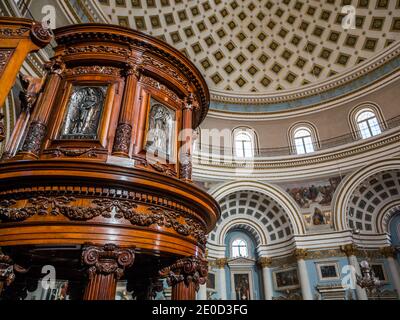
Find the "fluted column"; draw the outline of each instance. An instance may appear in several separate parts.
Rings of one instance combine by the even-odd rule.
[[[359,263],[356,256],[357,249],[355,245],[351,244],[342,247],[342,251],[347,255],[350,265],[354,267],[356,274],[361,275],[362,275]],[[358,300],[368,300],[368,297],[365,289],[362,288],[356,283],[355,284]],[[356,282],[355,279],[353,280]]]
[[[55,57],[45,66],[49,73],[45,86],[43,94],[39,97],[38,103],[32,115],[30,124],[22,147],[19,153],[23,158],[34,159],[38,158],[47,130],[47,124],[50,114],[52,106],[56,97],[61,80],[61,75],[65,69],[65,65],[60,57]]]
[[[396,259],[396,249],[392,247],[385,247],[381,249],[382,254],[385,256],[388,262],[389,267],[391,274],[393,282],[393,285],[397,292],[398,297],[400,300],[400,269],[398,263]]]
[[[267,257],[261,257],[258,262],[260,266],[262,269],[263,282],[264,294],[264,299],[267,300],[272,300],[273,296],[273,292],[272,271],[270,267],[271,267],[272,261],[272,259]]]
[[[307,255],[307,251],[304,249],[296,249],[295,252],[295,256],[297,260],[300,279],[301,288],[303,299],[304,300],[313,300],[313,296],[310,284],[305,258]]]
[[[227,264],[227,260],[228,259],[225,258],[221,259],[217,259],[215,262],[217,269],[217,287],[219,295],[221,300],[228,300],[227,296],[226,277],[225,271],[225,267]]]
[[[177,262],[170,266],[160,270],[159,274],[161,278],[166,278],[169,286],[172,286],[172,300],[196,300],[196,293],[199,289],[199,286],[206,283],[208,272],[208,261],[195,257],[187,257],[177,261]]]
[[[131,142],[132,132],[133,114],[134,110],[133,106],[135,102],[137,83],[140,76],[140,71],[139,66],[131,62],[130,61],[127,65],[125,72],[126,76],[126,81],[123,100],[119,118],[119,122],[116,131],[113,148],[113,155],[125,157],[129,157]]]
[[[135,254],[133,249],[121,249],[113,244],[107,244],[103,247],[93,246],[89,246],[84,249],[82,255],[82,263],[88,267],[88,271],[89,281],[86,287],[83,300],[115,300],[117,281],[123,276],[125,269],[133,265]]]

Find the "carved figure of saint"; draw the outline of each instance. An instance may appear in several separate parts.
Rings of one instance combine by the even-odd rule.
[[[96,136],[100,118],[105,98],[105,87],[76,87],[72,94],[68,108],[67,115],[62,133],[63,138],[93,138]]]
[[[173,128],[173,113],[166,106],[156,103],[152,105],[150,112],[148,131],[147,146],[147,150],[153,152],[157,156],[159,155],[170,156],[172,152]]]

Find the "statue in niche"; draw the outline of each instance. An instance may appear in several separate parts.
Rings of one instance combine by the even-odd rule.
[[[173,142],[173,132],[175,116],[173,111],[161,104],[152,99],[151,102],[151,107],[149,115],[146,149],[149,152],[153,152],[155,156],[161,156],[168,159],[172,156]]]
[[[321,210],[317,208],[315,208],[312,220],[313,221],[313,225],[325,225],[326,223],[325,217],[324,216]]]
[[[61,135],[61,139],[96,139],[99,124],[102,111],[104,105],[107,87],[102,87],[98,86],[94,87],[75,86],[73,90],[67,110],[66,118],[64,122],[64,126]]]

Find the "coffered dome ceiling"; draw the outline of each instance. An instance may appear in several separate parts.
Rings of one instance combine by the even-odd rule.
[[[400,39],[400,0],[214,0],[98,0],[112,22],[133,28],[163,39],[186,54],[202,72],[212,92],[259,93],[272,93],[278,90],[286,90],[300,88],[308,84],[320,82],[345,71],[366,60],[375,56],[385,48]],[[340,25],[344,16],[341,12],[343,5],[353,4],[356,8],[356,29],[346,31]]]

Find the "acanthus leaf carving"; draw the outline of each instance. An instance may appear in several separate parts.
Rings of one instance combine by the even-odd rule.
[[[82,263],[88,267],[88,271],[89,279],[93,279],[96,274],[104,274],[106,275],[113,274],[117,280],[123,276],[125,269],[130,267],[133,265],[135,258],[135,251],[132,249],[123,249],[113,244],[107,244],[102,247],[94,246],[90,245],[84,248],[82,255]]]
[[[193,218],[188,216],[184,216],[176,212],[164,209],[156,206],[150,207],[144,212],[138,212],[138,206],[134,201],[104,198],[92,199],[87,206],[76,206],[72,203],[79,199],[69,196],[52,196],[48,197],[38,196],[28,200],[29,206],[23,207],[16,207],[18,203],[13,199],[5,199],[0,202],[0,220],[17,222],[23,221],[35,215],[43,216],[50,215],[55,216],[62,215],[73,221],[88,221],[100,217],[108,219],[127,219],[133,226],[148,227],[155,225],[159,227],[170,228],[183,236],[189,236],[197,240],[199,245],[204,248],[207,240],[205,227]]]
[[[97,66],[81,66],[66,70],[66,74],[69,75],[76,75],[97,74],[101,74],[105,75],[116,76],[117,77],[121,75],[121,69],[113,67],[107,66],[101,66],[95,65]]]
[[[186,257],[179,260],[175,263],[159,271],[159,276],[166,279],[169,286],[174,286],[180,282],[184,282],[187,287],[192,283],[193,283],[197,292],[199,290],[199,286],[205,284],[207,280],[208,272],[208,261],[197,257]]]
[[[147,163],[151,165],[150,166],[158,172],[165,174],[169,176],[175,177],[176,176],[176,172],[169,167],[169,165],[165,164],[163,164],[157,161],[158,162],[151,162],[151,161]]]
[[[97,148],[83,149],[67,149],[59,147],[51,152],[54,157],[60,157],[64,155],[64,156],[71,157],[79,157],[85,155],[86,155],[90,158],[96,158],[97,156]]]
[[[22,27],[22,28],[15,29],[11,28],[1,28],[0,31],[0,36],[5,37],[13,37],[17,36],[20,37],[24,35],[26,33],[30,31],[30,29],[26,27]]]

